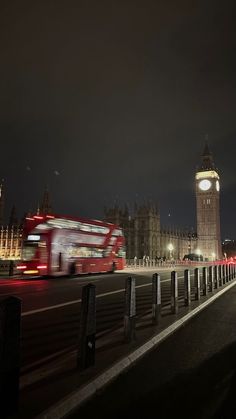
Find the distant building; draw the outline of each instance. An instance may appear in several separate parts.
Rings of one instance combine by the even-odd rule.
[[[20,259],[21,255],[22,243],[22,229],[20,226],[16,227],[12,226],[11,228],[5,227],[4,229],[3,225],[0,230],[0,259]]]
[[[0,226],[4,224],[4,214],[5,202],[5,198],[4,183],[2,179],[0,186]]]
[[[126,249],[127,259],[132,259],[136,256],[138,260],[148,256],[152,260],[156,258],[171,259],[182,259],[187,254],[191,253],[196,246],[196,234],[192,231],[183,230],[175,228],[161,228],[160,221],[160,215],[159,211],[155,205],[149,203],[139,206],[136,204],[133,212],[129,211],[127,207],[123,209],[116,205],[113,207],[105,210],[105,217],[106,221],[120,225],[123,229],[126,240]]]
[[[8,226],[10,228],[19,226],[18,225],[18,220],[16,212],[16,208],[14,204],[13,206],[10,213],[9,221]]]
[[[22,246],[23,236],[23,220],[19,222],[16,215],[16,211],[15,206],[13,206],[10,214],[8,226],[4,226],[4,208],[5,198],[3,184],[0,184],[0,218],[1,222],[0,227],[0,259],[20,259],[21,257]],[[43,214],[49,214],[52,210],[50,200],[49,192],[47,188],[45,188],[42,201],[40,206],[37,211]]]
[[[52,208],[49,193],[48,187],[46,187],[44,191],[43,197],[40,207],[39,211],[41,215],[42,213],[43,215],[52,213]]]
[[[0,185],[0,259],[19,259],[21,255],[22,239],[22,226],[18,225],[16,217],[15,207],[13,207],[10,215],[9,222],[7,226],[4,224],[5,194],[4,182],[2,181]]]
[[[220,211],[219,200],[220,190],[219,175],[214,163],[212,155],[206,143],[201,159],[201,164],[195,175],[196,206],[197,218],[197,232],[181,228],[165,227],[161,226],[159,209],[154,205],[150,203],[140,205],[135,205],[132,211],[128,207],[122,208],[118,205],[105,209],[105,217],[106,221],[118,224],[123,228],[126,240],[127,259],[132,259],[136,257],[140,259],[147,257],[151,259],[159,258],[172,259],[183,259],[186,255],[195,254],[199,254],[203,260],[214,260],[222,257],[220,226]],[[22,238],[22,227],[17,222],[15,210],[13,206],[8,227],[0,227],[0,258],[4,259],[15,258],[20,258],[21,254]],[[52,210],[48,188],[46,188],[43,197],[42,202],[37,211],[42,214],[50,214]],[[3,225],[5,197],[3,182],[0,185],[0,226]]]
[[[157,258],[178,259],[182,259],[187,255],[197,255],[204,260],[214,260],[222,257],[220,232],[220,218],[219,195],[220,188],[219,179],[219,175],[215,167],[212,155],[206,143],[201,159],[201,166],[197,171],[195,176],[196,198],[197,226],[197,232],[189,231],[185,229],[169,227],[165,228],[161,226],[159,210],[153,205],[147,204],[139,206],[135,205],[134,211],[130,212],[127,207],[123,209],[116,205],[111,208],[105,209],[105,219],[110,222],[117,223],[123,228],[126,239],[127,259],[132,259],[136,256],[139,260],[147,255],[151,259]]]
[[[220,223],[220,206],[219,202],[220,196],[220,180],[218,172],[215,166],[212,154],[209,149],[208,145],[206,143],[202,158],[202,163],[195,175],[197,218],[197,231],[199,252],[203,255],[204,259],[213,260],[222,258]]]

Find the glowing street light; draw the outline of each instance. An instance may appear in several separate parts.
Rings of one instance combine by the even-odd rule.
[[[174,248],[173,244],[171,243],[169,244],[168,244],[167,248],[169,251],[170,255],[170,259],[172,259],[172,252]]]
[[[198,248],[196,249],[196,253],[198,257],[198,261],[200,261],[201,250]]]

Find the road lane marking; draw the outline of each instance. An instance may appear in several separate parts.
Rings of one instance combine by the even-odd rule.
[[[55,309],[68,306],[79,303],[83,300],[80,299],[82,298],[74,300],[67,302],[58,304],[51,306],[45,307],[38,309],[25,312],[22,313],[22,317],[23,317],[39,313]],[[114,291],[111,291],[106,293],[98,294],[96,297],[96,298],[100,298],[125,292],[125,288]],[[151,283],[147,283],[149,284],[144,284],[136,286],[136,289],[145,287],[149,287],[153,284]],[[166,279],[161,281],[162,283],[171,281],[169,280],[171,279]],[[183,278],[184,277],[179,277],[179,279]]]
[[[70,301],[68,302],[55,305],[46,307],[39,309],[29,311],[25,312],[23,312],[21,316],[23,317],[31,315],[38,313],[39,313],[51,310],[58,308],[67,306],[81,302],[81,299],[77,299],[77,300]]]
[[[45,307],[38,309],[25,312],[22,313],[22,317],[23,317],[43,312],[63,307],[79,303],[81,303],[81,297],[80,299],[74,300],[68,302],[62,303],[56,305]],[[96,298],[100,298],[125,292],[125,288],[118,290],[100,294],[97,295]],[[145,284],[139,285],[135,287],[136,289],[145,287],[149,287],[152,286],[152,283],[147,283],[149,284]],[[162,279],[161,283],[168,282],[170,282],[171,278],[163,280]],[[183,279],[184,277],[182,276],[177,278],[179,279]]]

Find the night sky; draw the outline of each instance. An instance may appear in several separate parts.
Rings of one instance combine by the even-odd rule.
[[[48,184],[54,209],[57,213],[102,218],[104,205],[113,205],[115,201],[132,206],[135,200],[140,203],[150,199],[160,205],[162,225],[195,226],[194,174],[204,147],[206,133],[221,177],[221,215],[222,237],[236,238],[236,183],[235,179],[236,141],[236,58],[235,1],[142,0],[39,1],[22,1],[1,0],[0,12],[0,135],[1,141],[0,176],[5,179],[7,213],[14,203],[20,216],[26,209],[35,209],[42,197],[44,187]]]

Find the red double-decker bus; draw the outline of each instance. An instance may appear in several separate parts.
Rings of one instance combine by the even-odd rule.
[[[83,274],[105,272],[112,272],[123,269],[125,265],[125,242],[122,230],[119,226],[101,221],[81,218],[75,218],[56,215],[37,215],[30,217],[26,217],[23,235],[24,235],[21,263],[16,267],[24,275],[35,276],[57,276]]]

